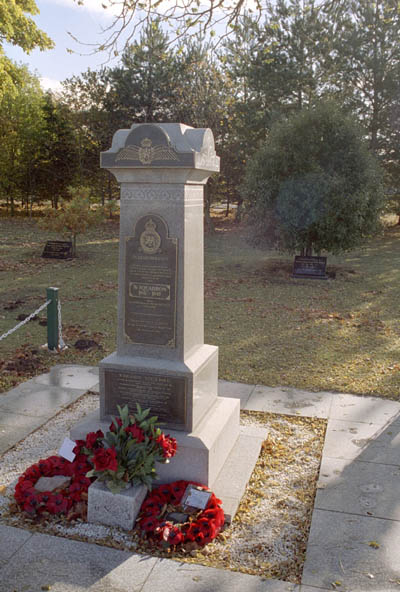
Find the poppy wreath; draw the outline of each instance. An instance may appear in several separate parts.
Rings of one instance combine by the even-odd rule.
[[[59,456],[52,456],[46,459],[42,459],[27,469],[19,478],[15,488],[14,497],[20,508],[32,516],[38,516],[45,513],[56,515],[66,513],[71,520],[74,516],[74,506],[79,502],[87,500],[87,491],[93,480],[86,477],[86,473],[92,468],[86,456],[81,453],[82,444],[78,444],[74,449],[76,455],[75,460],[71,462]],[[40,492],[35,489],[35,485],[41,476],[52,477],[58,475],[71,477],[70,485],[56,492]]]
[[[223,527],[225,519],[220,500],[212,493],[205,509],[189,516],[187,522],[176,524],[167,519],[168,512],[179,510],[185,513],[185,509],[179,508],[182,498],[189,484],[199,487],[206,491],[210,491],[207,487],[194,482],[181,480],[168,484],[159,486],[151,491],[142,504],[137,523],[144,536],[162,548],[175,547],[201,547],[207,544],[217,537]]]

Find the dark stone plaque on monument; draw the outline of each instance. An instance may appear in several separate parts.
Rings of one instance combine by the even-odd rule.
[[[294,261],[293,276],[295,278],[318,279],[328,279],[328,276],[326,274],[326,265],[327,259],[326,257],[308,256],[296,256]]]
[[[169,238],[167,224],[159,215],[145,215],[136,223],[134,236],[126,239],[126,250],[124,323],[125,337],[127,343],[158,345],[174,348],[176,344],[176,296],[177,262],[177,238]]]
[[[46,258],[67,259],[72,258],[72,242],[66,241],[47,241],[42,254],[42,257]]]
[[[139,403],[142,409],[150,408],[152,415],[156,415],[160,422],[167,423],[170,428],[184,429],[186,421],[186,411],[187,379],[183,377],[174,377],[163,375],[130,371],[107,370],[105,372],[105,388],[108,395],[105,401],[105,415],[118,415],[117,405],[123,406],[128,405],[130,412],[136,412],[136,403]]]

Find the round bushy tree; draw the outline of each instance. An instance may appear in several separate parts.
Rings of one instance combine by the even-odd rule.
[[[370,153],[359,129],[352,117],[341,112],[337,106],[331,103],[321,103],[274,124],[266,142],[249,162],[241,190],[249,208],[249,219],[254,228],[254,237],[257,242],[262,242],[290,252],[298,251],[309,254],[323,250],[334,253],[351,249],[380,230],[380,216],[384,202],[381,170],[374,156]]]

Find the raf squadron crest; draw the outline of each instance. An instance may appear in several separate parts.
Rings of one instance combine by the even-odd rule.
[[[154,161],[177,161],[179,160],[175,151],[171,147],[160,145],[153,146],[151,138],[144,138],[141,142],[140,146],[133,145],[125,147],[120,151],[115,160],[117,161],[126,160],[139,160],[142,164],[147,165],[151,164]]]
[[[156,225],[152,219],[149,219],[145,225],[145,230],[141,233],[139,241],[142,249],[144,253],[149,254],[155,254],[158,250],[161,244],[161,238],[156,229]]]

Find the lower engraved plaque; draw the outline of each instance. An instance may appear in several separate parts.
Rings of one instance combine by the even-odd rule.
[[[171,428],[184,429],[186,421],[186,407],[187,379],[183,377],[177,377],[129,371],[105,370],[105,415],[118,415],[117,405],[123,406],[127,405],[131,412],[136,412],[136,403],[139,403],[142,409],[150,408],[152,415],[156,415],[159,421],[166,424]]]

